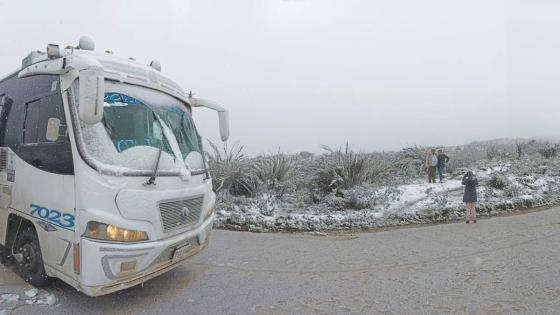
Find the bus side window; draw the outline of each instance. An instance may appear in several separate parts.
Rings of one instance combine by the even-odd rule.
[[[13,100],[6,95],[4,95],[0,100],[0,147],[4,147],[6,146],[5,142],[5,138],[8,119],[9,114],[11,110],[13,104]]]
[[[39,77],[30,77],[37,82],[35,86],[44,84],[48,89],[41,89],[26,95],[27,101],[22,102],[19,111],[19,116],[9,114],[13,117],[12,124],[19,124],[20,128],[19,134],[13,133],[16,142],[13,147],[17,155],[33,167],[49,172],[59,174],[70,175],[74,174],[72,154],[63,106],[62,96],[60,92],[51,90],[51,83],[56,81],[49,80]],[[48,130],[49,120],[57,126],[57,130]],[[33,86],[33,80],[26,83]],[[8,127],[8,132],[12,132]]]
[[[48,95],[41,99],[28,102],[25,107],[25,111],[23,129],[23,144],[37,144],[54,143],[46,137],[47,132],[48,122],[50,118],[56,118],[63,122],[59,129],[59,136],[55,142],[58,143],[66,143],[68,140],[62,106],[61,102],[57,102],[57,95]]]
[[[25,104],[25,110],[23,130],[23,144],[35,144],[39,143],[38,131],[39,127],[38,125],[41,115],[41,99],[29,102]]]
[[[55,75],[39,75],[21,78],[14,75],[0,83],[0,95],[5,94],[4,106],[0,106],[0,146],[9,147],[15,154],[29,165],[47,172],[64,175],[74,175],[73,160],[64,111],[62,95],[58,84],[54,84],[60,79]],[[56,121],[58,126],[58,137],[52,136],[57,134],[52,129],[47,140],[47,128],[51,117],[51,122]]]

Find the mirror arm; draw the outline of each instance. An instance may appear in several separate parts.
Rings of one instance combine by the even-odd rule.
[[[215,102],[206,99],[190,97],[188,99],[189,104],[194,107],[205,107],[214,110],[218,112],[228,112],[228,110]]]

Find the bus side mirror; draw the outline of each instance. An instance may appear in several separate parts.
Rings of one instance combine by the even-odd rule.
[[[48,119],[46,134],[46,140],[54,142],[58,140],[60,127],[61,122],[59,118],[52,118],[52,117]]]
[[[227,141],[229,137],[230,130],[229,129],[229,112],[227,111],[220,111],[219,113],[218,111],[219,127],[221,139],[223,141]]]
[[[79,72],[79,97],[78,112],[80,120],[88,124],[92,125],[100,122],[103,116],[104,102],[104,76],[102,68],[90,67]]]
[[[205,99],[199,98],[195,98],[190,95],[188,99],[190,105],[194,107],[205,107],[214,110],[218,113],[220,136],[222,141],[227,141],[229,137],[230,132],[229,127],[229,113],[227,109],[216,103],[212,101]]]

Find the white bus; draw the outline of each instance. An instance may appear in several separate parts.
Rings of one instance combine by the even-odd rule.
[[[191,116],[193,107],[207,107],[218,112],[220,135],[224,142],[229,136],[229,119],[227,110],[212,102],[195,98],[183,91],[180,86],[161,74],[160,62],[152,61],[148,67],[128,58],[115,57],[110,51],[96,53],[92,39],[81,37],[79,46],[62,48],[49,44],[45,52],[34,51],[24,58],[20,69],[0,80],[0,243],[5,254],[13,257],[23,278],[32,285],[42,286],[49,277],[56,277],[90,296],[102,295],[133,286],[166,272],[201,250],[208,244],[214,213],[215,197],[203,152],[201,139]]]

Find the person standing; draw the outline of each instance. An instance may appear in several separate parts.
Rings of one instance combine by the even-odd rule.
[[[473,223],[477,223],[476,214],[475,204],[477,201],[477,193],[476,188],[478,185],[478,181],[476,177],[473,172],[469,170],[464,176],[462,180],[462,183],[465,187],[464,193],[463,200],[466,204],[466,214],[465,216],[466,224],[469,224],[470,221],[473,221]]]
[[[442,149],[440,149],[438,150],[437,159],[437,169],[440,183],[444,182],[443,181],[443,177],[444,177],[446,163],[449,162],[449,157],[445,154],[444,154]]]
[[[436,168],[438,159],[437,158],[436,151],[435,149],[431,149],[431,155],[428,156],[426,161],[428,173],[428,182],[431,183],[435,183],[436,173]]]

